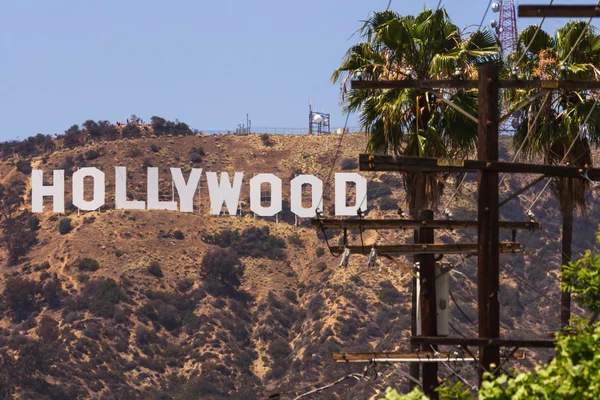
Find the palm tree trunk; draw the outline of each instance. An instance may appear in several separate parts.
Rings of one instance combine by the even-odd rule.
[[[568,179],[566,191],[566,197],[564,206],[562,212],[563,221],[562,236],[562,266],[567,265],[571,260],[572,244],[573,222],[573,184],[572,179]],[[563,329],[569,325],[571,301],[571,292],[566,290],[561,292],[561,304],[560,319],[561,329]]]
[[[417,179],[415,183],[415,187],[410,189],[414,190],[414,208],[408,211],[412,219],[417,219],[420,210],[426,207],[426,182],[424,177],[421,177],[421,179]],[[417,333],[417,282],[417,278],[412,278],[412,293],[411,316],[411,335],[416,337]],[[420,378],[420,363],[410,363],[409,368],[410,375],[418,381]],[[418,229],[414,231],[414,243],[419,243],[419,232]],[[416,351],[420,350],[420,345],[411,345],[411,350]],[[411,390],[418,385],[411,380],[409,383]],[[418,256],[414,255],[414,263],[418,262]]]

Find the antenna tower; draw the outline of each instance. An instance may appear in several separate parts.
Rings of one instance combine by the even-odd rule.
[[[515,4],[514,0],[501,0],[503,1],[493,3],[492,8],[493,11],[500,14],[499,19],[499,23],[493,20],[491,24],[495,29],[502,47],[502,55],[505,56],[515,51],[517,47],[518,35],[516,20]]]

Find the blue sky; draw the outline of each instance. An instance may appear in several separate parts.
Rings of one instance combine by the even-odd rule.
[[[62,133],[70,126],[91,119],[95,120],[124,121],[132,112],[147,120],[154,114],[172,120],[177,117],[197,129],[234,129],[249,112],[254,127],[306,127],[309,99],[317,110],[331,113],[333,127],[345,123],[338,104],[339,88],[328,80],[332,72],[339,64],[345,52],[357,39],[351,36],[371,11],[386,9],[389,0],[323,0],[283,1],[267,0],[245,1],[141,0],[67,1],[22,0],[0,2],[0,77],[0,140],[21,139],[37,133]],[[479,23],[488,4],[485,0],[442,0],[452,19],[460,27]],[[391,8],[403,14],[415,14],[427,7],[435,7],[438,2],[392,0]],[[548,20],[543,27],[550,31],[567,21]],[[538,22],[534,19],[519,20],[519,28]],[[555,4],[584,3],[584,1],[556,1]],[[349,126],[356,126],[356,117],[350,116]],[[497,17],[490,11],[485,22]],[[528,4],[548,2],[531,0]]]

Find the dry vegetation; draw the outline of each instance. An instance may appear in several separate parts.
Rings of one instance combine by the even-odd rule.
[[[407,350],[410,318],[410,277],[382,259],[378,268],[368,268],[364,257],[352,257],[348,268],[339,268],[338,260],[325,251],[325,241],[303,219],[296,228],[288,204],[289,178],[301,172],[326,177],[334,158],[338,136],[212,136],[200,135],[151,137],[150,133],[144,138],[81,142],[69,148],[59,139],[51,152],[20,160],[9,159],[0,165],[5,186],[17,178],[26,182],[31,165],[50,174],[51,169],[96,166],[107,173],[107,204],[98,212],[77,213],[71,206],[62,217],[48,213],[27,217],[26,231],[36,236],[30,247],[12,262],[3,245],[0,284],[0,396],[11,392],[22,398],[169,399],[257,399],[275,391],[287,393],[361,368],[334,364],[330,353],[337,351]],[[242,195],[246,204],[245,217],[208,216],[208,194],[203,183],[195,214],[163,211],[120,211],[113,209],[114,168],[127,165],[131,199],[145,199],[145,166],[160,166],[162,197],[172,198],[168,167],[200,167],[207,171],[246,171]],[[556,307],[506,274],[501,277],[502,335],[517,337],[539,337],[559,326]],[[284,210],[277,224],[273,218],[254,218],[248,209],[248,179],[258,172],[276,173],[284,182]],[[401,181],[394,173],[365,173],[370,191],[368,218],[394,217],[403,197]],[[476,321],[476,270],[473,258],[464,260],[451,279],[451,290],[467,316]],[[556,299],[559,287],[552,276],[528,257],[506,256],[500,261]],[[405,383],[398,374],[388,371],[384,380],[375,383],[359,382],[338,387],[319,398],[369,398],[389,384],[400,388]],[[524,232],[518,237],[525,247],[543,258],[543,265],[557,272],[560,252],[542,234]],[[587,215],[577,218],[574,255],[592,246],[599,208],[591,202]],[[548,190],[536,209],[549,237],[557,241],[560,230],[557,206]],[[358,170],[354,160],[366,145],[363,135],[348,135],[335,168],[337,172]],[[364,232],[363,243],[411,242],[412,232]],[[528,205],[540,185],[503,209],[503,219],[524,220],[519,204]],[[475,219],[474,205],[459,197],[451,207],[456,219]],[[451,304],[452,324],[465,335],[476,335],[476,328]],[[474,232],[440,232],[436,238],[439,242],[473,241]],[[510,177],[502,188],[503,195],[524,185],[525,177]],[[528,367],[548,353],[530,353],[522,366]],[[333,192],[326,189],[326,213],[331,213]],[[463,192],[475,198],[473,180],[468,180]],[[337,243],[340,236],[328,231],[329,242]],[[350,240],[360,244],[361,235],[353,234]],[[30,202],[27,198],[20,212],[25,213]],[[504,139],[504,157],[509,158]]]

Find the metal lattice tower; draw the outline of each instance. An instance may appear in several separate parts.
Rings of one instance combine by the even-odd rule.
[[[517,47],[518,39],[518,33],[516,21],[516,13],[514,0],[503,0],[500,2],[494,3],[492,6],[493,11],[500,13],[499,22],[492,21],[492,27],[495,28],[502,47],[502,54],[505,56],[515,51]]]

